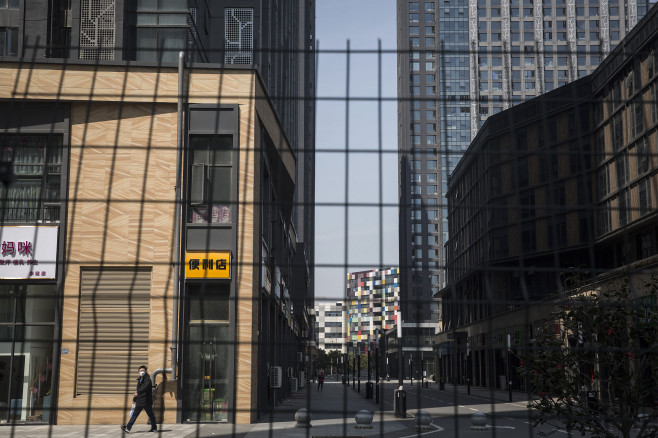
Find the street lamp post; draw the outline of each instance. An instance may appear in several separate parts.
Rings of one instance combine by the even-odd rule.
[[[361,374],[361,360],[360,354],[361,356],[360,344],[358,344],[358,354],[359,356],[357,361],[358,373],[357,379],[358,383],[358,392],[360,392],[361,384],[360,380]]]
[[[467,391],[468,395],[471,395],[471,343],[467,341],[466,346],[466,386],[468,389]]]
[[[442,348],[440,345],[439,350],[439,387],[440,391],[445,389],[444,376],[444,366],[442,356]]]
[[[376,393],[375,397],[376,401],[376,404],[379,404],[379,394],[380,390],[379,385],[380,385],[379,376],[380,363],[379,362],[379,334],[378,330],[376,330],[376,334],[375,355],[375,371],[376,389]]]
[[[353,347],[353,365],[352,369],[353,385],[353,389],[356,389],[356,347]]]
[[[511,370],[511,338],[510,334],[507,334],[507,365],[508,387],[508,396],[509,402],[512,402],[512,393]]]

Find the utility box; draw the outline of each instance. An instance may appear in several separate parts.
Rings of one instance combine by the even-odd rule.
[[[395,417],[406,418],[406,392],[402,389],[398,389],[394,391],[394,409]]]

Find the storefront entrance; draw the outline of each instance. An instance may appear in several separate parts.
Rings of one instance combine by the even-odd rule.
[[[56,286],[40,285],[1,284],[0,289],[0,422],[47,422],[51,419],[52,394],[51,390],[53,371],[53,345]]]
[[[212,286],[188,285],[188,321],[186,325],[185,350],[185,365],[183,381],[184,420],[191,422],[226,422],[230,420],[229,413],[232,380],[230,376],[231,365],[230,361],[233,356],[233,345],[230,341],[229,312],[229,286],[216,285]]]

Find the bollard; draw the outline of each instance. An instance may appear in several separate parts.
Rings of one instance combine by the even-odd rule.
[[[481,412],[476,412],[471,415],[471,422],[472,424],[470,429],[473,430],[488,430],[488,428],[486,424],[487,422],[487,418],[485,414]]]
[[[296,420],[295,428],[308,428],[312,427],[310,421],[311,423],[311,417],[310,413],[307,408],[303,408],[298,410],[295,414],[295,422]]]
[[[361,429],[371,429],[373,428],[372,424],[374,413],[370,411],[366,410],[361,410],[356,413],[355,418],[356,423],[357,423],[355,427]]]
[[[426,411],[421,410],[416,413],[415,418],[415,428],[418,430],[428,430],[432,428],[430,426],[431,422],[431,415]]]
[[[406,418],[406,392],[401,387],[394,391],[394,411],[395,417]]]

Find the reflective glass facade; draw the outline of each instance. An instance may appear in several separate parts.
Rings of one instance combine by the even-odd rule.
[[[591,73],[647,11],[649,2],[572,0],[533,1],[529,0],[461,0],[419,1],[398,0],[399,95],[398,116],[399,121],[400,237],[401,294],[403,320],[407,322],[435,321],[440,318],[437,305],[426,305],[444,284],[445,245],[448,240],[447,213],[445,195],[450,174],[488,116]]]

